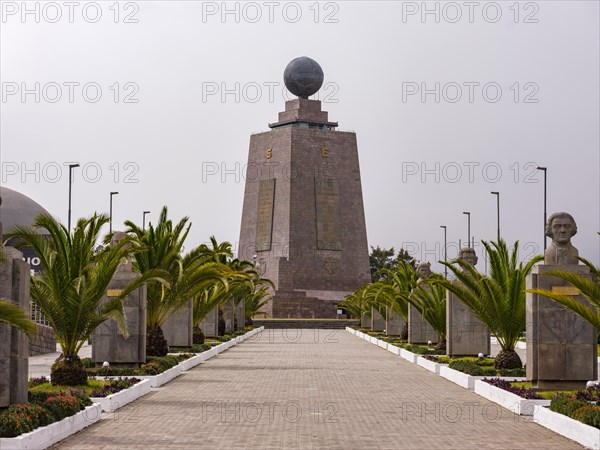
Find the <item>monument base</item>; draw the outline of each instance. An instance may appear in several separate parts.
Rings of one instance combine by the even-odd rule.
[[[315,318],[332,319],[337,318],[338,303],[349,293],[346,292],[332,292],[329,297],[339,297],[336,299],[326,299],[310,295],[313,292],[297,290],[290,291],[279,290],[274,293],[271,301],[272,313],[272,318],[296,318],[311,319]]]
[[[526,293],[527,348],[526,353],[527,357],[526,370],[527,379],[532,381],[533,386],[552,388],[585,387],[586,381],[597,380],[597,331],[590,323],[562,305],[541,295]],[[572,285],[561,279],[547,275],[547,272],[558,270],[569,272],[591,280],[593,276],[587,266],[569,264],[565,265],[535,265],[526,280],[526,289],[541,289],[560,293],[571,296],[576,300],[584,304],[588,301]]]

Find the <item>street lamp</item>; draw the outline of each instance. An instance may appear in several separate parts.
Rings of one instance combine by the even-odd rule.
[[[544,232],[544,236],[543,240],[544,244],[544,252],[546,249],[546,237],[545,230],[547,218],[547,167],[545,167],[539,166],[535,169],[543,171],[544,175],[544,224],[543,228]]]
[[[444,260],[447,264],[447,226],[441,225],[440,227],[444,229]],[[444,271],[445,275],[445,278],[447,278],[447,266],[443,266],[445,267]]]
[[[150,211],[143,211],[143,230],[145,230],[145,219],[146,215],[150,213]]]
[[[109,221],[109,233],[112,233],[112,212],[113,200],[113,196],[119,194],[119,192],[113,191],[114,192],[110,192],[110,202]]]
[[[499,243],[500,237],[500,193],[495,191],[493,191],[490,193],[497,196],[497,239]]]
[[[70,164],[68,165],[69,169],[69,186],[68,207],[68,229],[70,233],[71,227],[71,209],[72,187],[72,169],[80,166],[80,165],[76,163],[74,164]]]
[[[467,247],[471,248],[471,236],[470,232],[471,228],[470,227],[471,221],[470,212],[464,212],[462,213],[468,216],[468,234]]]

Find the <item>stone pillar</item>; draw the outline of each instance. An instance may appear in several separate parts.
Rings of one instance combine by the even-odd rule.
[[[585,388],[586,382],[597,379],[597,330],[588,322],[570,310],[544,296],[526,293],[526,319],[527,328],[526,371],[527,379],[532,381],[533,387],[548,389],[576,389]],[[563,280],[546,275],[547,271],[558,270],[567,271],[592,280],[593,276],[587,266],[572,264],[562,264],[560,265],[538,265],[533,267],[532,273],[527,276],[526,283],[527,289],[542,289],[569,295],[582,303],[588,302],[575,288]]]
[[[232,332],[234,329],[235,309],[234,300],[232,299],[223,306],[223,318],[225,321],[225,332]]]
[[[403,328],[404,328],[405,322],[401,315],[389,307],[386,307],[386,325],[385,327],[386,331],[386,335],[391,336],[401,336]]]
[[[234,315],[235,319],[235,329],[243,329],[245,326],[245,299],[241,299],[235,307],[235,311]]]
[[[92,353],[91,360],[98,368],[104,361],[108,361],[112,366],[123,367],[138,367],[146,361],[146,326],[147,289],[145,284],[129,294],[123,301],[128,334],[126,339],[114,320],[106,320],[96,329],[92,337]],[[132,270],[131,262],[120,264],[108,287],[104,302],[113,297],[118,296],[129,283],[140,275]]]
[[[215,307],[209,312],[200,324],[200,328],[206,337],[218,337],[218,307]]]
[[[447,290],[446,295],[446,314],[447,334],[446,353],[450,356],[476,356],[480,353],[487,355],[491,354],[490,332],[488,327],[475,316],[466,305],[451,292]]]
[[[172,315],[162,326],[163,334],[169,346],[180,347],[190,347],[193,343],[193,300],[191,297],[186,304]]]
[[[437,333],[435,331],[431,326],[422,316],[419,310],[409,303],[408,310],[408,342],[412,344],[426,344],[430,341],[436,343],[438,339]]]
[[[385,320],[384,318],[375,307],[372,307],[371,316],[371,325],[372,331],[377,331],[379,332],[384,331],[385,324]]]
[[[371,322],[371,318],[370,314],[364,312],[361,318],[360,326],[363,328],[369,328],[372,326]]]
[[[5,324],[0,323],[0,407],[6,407],[11,404],[27,402],[27,392],[29,344],[29,339],[25,333]],[[30,265],[22,260],[22,253],[12,247],[3,247],[5,260],[0,262],[0,298],[16,305],[28,312],[30,308]]]

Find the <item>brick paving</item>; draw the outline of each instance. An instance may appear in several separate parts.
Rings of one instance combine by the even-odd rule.
[[[579,449],[583,447],[448,381],[342,330],[267,330],[251,339],[202,364],[142,398],[55,446],[62,449],[283,449]]]

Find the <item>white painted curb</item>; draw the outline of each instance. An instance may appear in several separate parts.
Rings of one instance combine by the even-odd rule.
[[[562,414],[554,412],[547,408],[537,405],[534,406],[533,419],[536,423],[561,435],[577,442],[589,448],[596,450],[600,450],[600,430],[570,418]]]
[[[135,385],[129,388],[108,396],[106,397],[90,397],[94,403],[100,404],[103,412],[112,412],[125,405],[137,399],[150,392],[151,388],[151,380],[145,378]]]
[[[417,364],[425,369],[438,375],[440,374],[440,367],[444,364],[437,363],[433,361],[427,359],[421,356],[417,356],[416,361]]]
[[[462,387],[472,390],[474,390],[474,386],[475,380],[480,380],[486,377],[482,376],[472,376],[456,370],[450,368],[446,364],[440,367],[439,375],[455,383]]]
[[[38,428],[32,431],[13,438],[0,438],[0,449],[5,450],[37,450],[46,448],[87,427],[100,420],[102,410],[100,405],[95,403],[76,414],[46,426]]]
[[[475,380],[474,385],[474,392],[487,399],[504,407],[517,414],[527,416],[532,416],[534,413],[534,406],[550,406],[550,400],[543,399],[525,399],[505,390],[501,389],[481,380]]]

